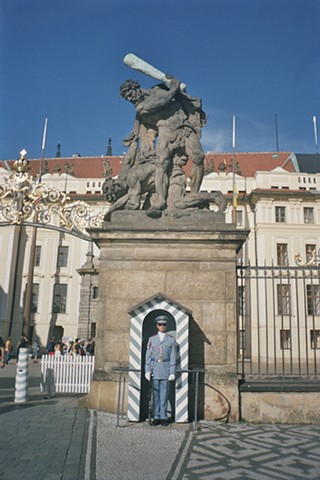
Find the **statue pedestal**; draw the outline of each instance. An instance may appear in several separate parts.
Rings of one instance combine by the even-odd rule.
[[[238,397],[237,356],[236,269],[237,255],[249,232],[235,229],[234,225],[225,224],[223,215],[199,210],[185,217],[177,218],[164,217],[160,219],[150,219],[141,211],[115,211],[110,222],[105,222],[103,229],[90,230],[91,236],[100,248],[99,296],[100,308],[97,329],[95,375],[87,401],[89,407],[115,412],[118,398],[117,374],[113,372],[112,367],[128,366],[130,343],[130,312],[134,306],[139,305],[158,294],[166,296],[190,311],[189,326],[189,368],[206,368],[205,380],[200,385],[198,410],[200,418],[213,419],[228,417],[229,421],[237,421],[239,417]]]

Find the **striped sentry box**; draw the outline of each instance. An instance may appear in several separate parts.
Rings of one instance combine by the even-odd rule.
[[[171,299],[160,293],[149,299],[135,307],[128,313],[131,315],[130,338],[130,346],[129,363],[130,369],[139,370],[141,369],[143,323],[148,314],[157,310],[164,310],[171,314],[175,320],[176,324],[176,339],[178,346],[178,359],[177,370],[188,370],[189,330],[189,318],[192,312]],[[179,423],[188,422],[188,373],[177,373],[175,385],[176,410],[175,421]],[[129,372],[128,397],[128,419],[131,421],[139,421],[140,417],[141,372]]]

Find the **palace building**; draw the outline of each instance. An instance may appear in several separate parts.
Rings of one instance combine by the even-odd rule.
[[[236,228],[250,231],[248,238],[239,256],[239,264],[254,267],[293,267],[299,264],[318,265],[320,241],[320,155],[300,155],[289,152],[271,152],[267,153],[207,153],[205,161],[205,176],[200,190],[208,192],[221,191],[229,200],[225,218],[228,224],[236,218]],[[44,350],[49,337],[72,339],[78,337],[85,339],[94,336],[99,296],[98,282],[99,270],[99,250],[88,237],[76,235],[57,228],[37,228],[35,237],[34,226],[21,223],[10,224],[5,221],[0,221],[0,242],[2,258],[2,267],[0,271],[0,335],[4,338],[11,335],[14,345],[18,341],[22,330],[25,295],[30,269],[33,268],[30,332],[29,342],[37,339]],[[36,177],[42,169],[41,182],[49,188],[63,192],[73,201],[85,202],[95,214],[102,218],[110,206],[100,193],[105,177],[116,177],[120,171],[122,156],[86,157],[75,156],[70,158],[29,159],[29,175]],[[277,320],[277,341],[272,342],[272,348],[280,350],[292,345],[297,325],[290,324],[292,304],[298,301],[293,297],[294,283],[281,279],[274,287],[274,316]],[[248,292],[239,279],[239,304],[241,308],[239,329],[240,349],[246,344],[252,356],[254,348],[250,349],[254,339],[264,344],[269,327],[261,335],[256,314],[245,312]],[[308,280],[306,288],[307,315],[313,325],[305,327],[305,342],[312,348],[320,348],[320,296],[319,283]],[[5,201],[2,188],[13,171],[13,160],[0,161],[0,203]],[[255,309],[270,287],[261,281],[251,293],[251,304]],[[265,307],[260,307],[261,323],[266,325]],[[34,262],[30,264],[31,243],[34,242]],[[304,307],[300,304],[300,316]]]

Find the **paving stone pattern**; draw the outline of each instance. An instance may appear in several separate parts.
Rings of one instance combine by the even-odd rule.
[[[224,424],[216,422],[200,422],[200,429],[194,433],[186,427],[173,424],[169,427],[154,427],[141,423],[121,423],[122,427],[116,427],[116,415],[81,408],[78,404],[79,396],[57,396],[48,400],[39,389],[39,365],[30,365],[29,392],[28,403],[20,405],[14,403],[14,366],[7,367],[0,372],[0,433],[1,437],[0,460],[0,480],[204,480],[320,480],[320,425],[282,425]]]
[[[86,410],[77,408],[78,398],[53,398],[49,400],[37,400],[21,405],[2,403],[0,409],[1,446],[0,451],[0,479],[11,480],[74,480],[82,478],[85,438],[86,420],[87,414]]]
[[[234,424],[225,425],[219,424],[203,424],[201,431],[194,437],[184,461],[184,465],[178,478],[182,480],[205,479],[216,480],[220,479],[245,480],[303,480],[320,478],[320,425],[268,425]]]
[[[98,412],[97,423],[97,435],[96,476],[96,480],[141,480],[145,479],[152,480],[163,480],[167,478],[174,462],[179,452],[180,447],[186,435],[186,431],[176,429],[169,427],[152,427],[140,423],[132,426],[126,426],[118,429],[115,425],[115,416],[107,414],[102,412]]]

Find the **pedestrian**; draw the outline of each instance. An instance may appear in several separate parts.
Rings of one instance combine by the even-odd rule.
[[[51,337],[47,345],[47,351],[48,355],[54,355],[55,351],[55,338],[53,337]]]
[[[73,353],[77,355],[81,355],[81,356],[85,355],[84,347],[84,343],[82,340],[81,342],[79,338],[76,338],[75,342],[73,346]]]
[[[73,355],[73,353],[74,341],[70,341],[69,344],[68,348],[67,349],[67,354],[69,355]]]
[[[40,346],[38,341],[36,340],[35,340],[32,345],[32,351],[33,363],[38,363],[38,354],[40,350]]]
[[[58,343],[54,346],[54,355],[55,357],[59,356],[59,358],[62,354],[62,350],[61,345],[62,344]]]
[[[88,341],[86,348],[86,351],[87,355],[94,356],[95,348],[95,340],[94,338],[90,338]]]
[[[28,348],[28,340],[26,336],[21,336],[19,341],[17,345],[17,363],[19,359],[19,353],[21,348]]]
[[[8,337],[6,340],[5,345],[5,364],[9,365],[9,361],[10,359],[11,353],[13,349],[11,338],[12,337]]]
[[[0,335],[0,367],[3,368],[4,368],[5,364],[5,345],[2,337]]]
[[[150,337],[147,344],[145,367],[145,377],[149,382],[152,381],[153,395],[153,421],[150,425],[155,426],[159,425],[168,426],[169,422],[167,416],[168,393],[169,389],[169,381],[175,381],[176,363],[176,342],[174,337],[166,333],[168,318],[166,315],[158,315],[155,320],[158,333]]]

